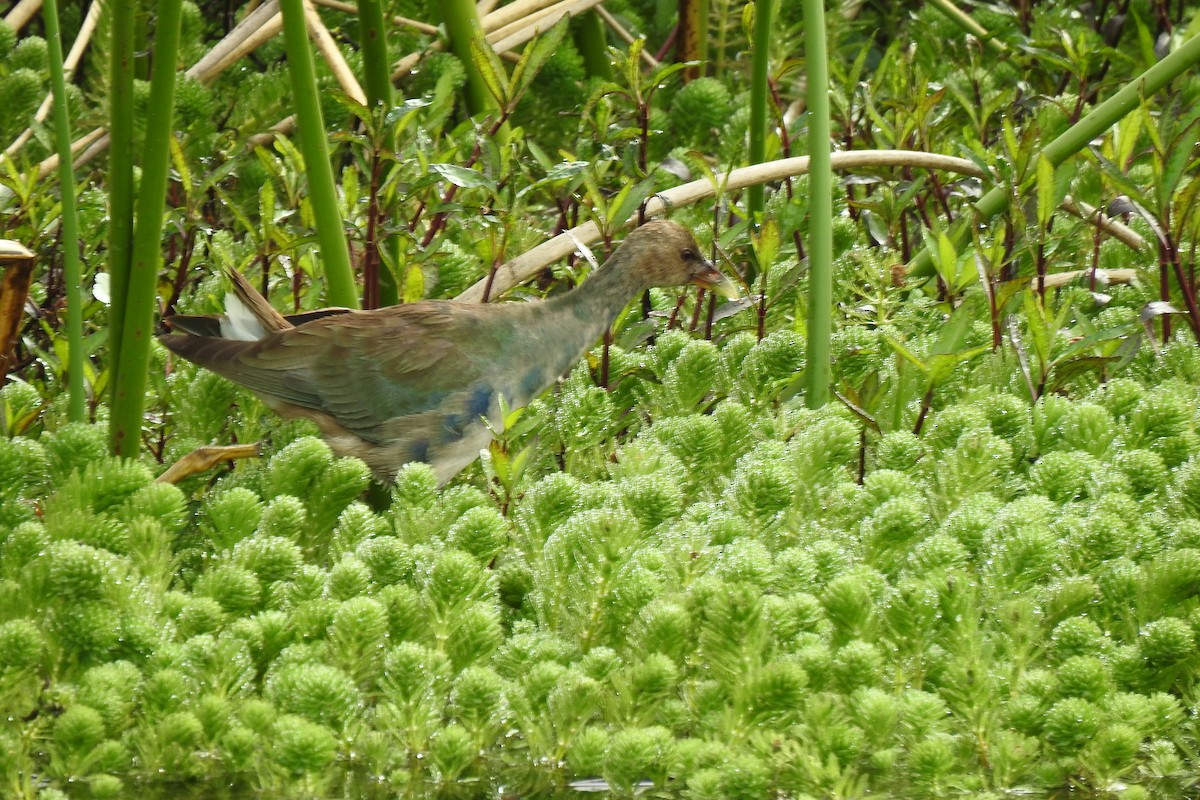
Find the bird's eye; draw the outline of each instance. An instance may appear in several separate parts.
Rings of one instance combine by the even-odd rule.
[[[696,255],[691,249],[684,249],[681,253],[681,258],[686,261],[689,261],[695,259]]]

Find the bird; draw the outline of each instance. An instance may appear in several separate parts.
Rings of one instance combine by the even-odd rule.
[[[566,372],[605,332],[631,300],[650,288],[694,284],[735,300],[739,295],[734,283],[706,259],[690,230],[674,221],[653,220],[631,231],[606,261],[576,288],[548,299],[487,304],[442,300],[427,300],[366,311],[332,308],[284,317],[242,275],[230,269],[233,291],[225,297],[225,315],[166,316],[157,340],[169,351],[249,389],[280,417],[312,419],[335,454],[361,458],[383,483],[390,482],[402,466],[412,461],[428,463],[443,486],[486,449],[505,412],[527,405]]]

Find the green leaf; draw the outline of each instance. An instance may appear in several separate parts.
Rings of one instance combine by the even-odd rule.
[[[975,292],[965,296],[960,304],[951,314],[949,319],[942,327],[941,332],[930,352],[937,354],[949,354],[959,352],[975,320],[982,318],[986,313],[987,300],[982,292]]]
[[[894,351],[906,361],[917,367],[923,375],[929,376],[929,368],[926,363],[919,358],[900,342],[891,336],[885,335],[884,338]]]
[[[752,243],[756,261],[760,267],[769,266],[774,263],[778,253],[780,241],[780,234],[779,225],[775,218],[765,220],[757,234],[752,234]]]
[[[470,50],[472,62],[478,74],[500,107],[507,108],[510,100],[509,83],[507,75],[494,50],[483,36],[481,31],[477,31],[470,41]]]
[[[1036,168],[1036,183],[1037,219],[1040,227],[1044,229],[1048,226],[1057,207],[1055,200],[1056,189],[1055,182],[1055,169],[1049,158],[1043,154],[1038,156]]]
[[[171,162],[178,175],[179,182],[186,195],[190,196],[193,181],[188,163],[177,136],[171,136],[168,140]]]
[[[1032,343],[1034,352],[1043,368],[1043,373],[1050,360],[1050,354],[1055,337],[1056,330],[1054,322],[1037,293],[1029,290],[1024,297],[1024,309],[1029,337]]]
[[[1162,167],[1162,173],[1156,186],[1160,210],[1166,208],[1184,175],[1191,172],[1188,168],[1195,157],[1194,145],[1190,140],[1195,138],[1193,132],[1200,109],[1192,109],[1189,115],[1190,119],[1184,119],[1180,133],[1167,144],[1167,151]],[[1172,108],[1163,113],[1172,113]]]
[[[429,168],[453,184],[462,188],[494,188],[495,184],[480,172],[457,165],[448,163],[430,163]]]
[[[640,65],[641,53],[644,47],[644,38],[635,38],[630,44],[624,57],[625,77],[625,87],[621,87],[622,92],[628,90],[640,95],[641,78]]]
[[[1139,327],[1136,321],[1131,321],[1096,331],[1069,345],[1054,359],[1055,363],[1064,363],[1079,354],[1099,348],[1103,350],[1111,349],[1105,345],[1111,345],[1114,350],[1126,337],[1137,334]]]
[[[556,23],[526,46],[519,61],[512,71],[510,82],[511,103],[515,103],[521,98],[536,76],[559,48],[566,32],[569,16],[564,14]]]
[[[591,162],[583,161],[565,161],[551,167],[542,180],[546,182],[556,181],[573,177],[577,175],[588,167]]]
[[[488,447],[491,458],[491,465],[496,477],[505,489],[510,489],[512,485],[511,476],[511,460],[503,443],[493,438]]]
[[[959,268],[958,255],[953,243],[944,232],[939,231],[935,234],[923,231],[927,241],[926,244],[932,254],[935,268],[945,284],[953,289],[957,285]],[[936,240],[932,243],[927,240],[932,237]]]
[[[414,263],[409,265],[405,273],[405,277],[402,294],[403,303],[412,303],[423,299],[425,292],[425,283],[424,274],[419,263]]]
[[[1131,199],[1145,207],[1152,205],[1141,188],[1132,182],[1117,165],[1096,153],[1097,160],[1105,178],[1113,184],[1119,192],[1126,195]]]
[[[384,118],[385,124],[390,127],[402,121],[407,121],[415,111],[427,107],[431,105],[431,101],[420,98],[405,100],[401,105],[390,108]]]
[[[630,218],[641,204],[653,191],[655,181],[653,177],[649,177],[636,184],[626,184],[610,204],[610,210],[607,220],[610,224],[621,224]]]
[[[262,184],[259,193],[259,217],[263,230],[263,239],[264,245],[270,241],[275,227],[275,209],[276,197],[272,183],[268,181]]]
[[[938,386],[951,375],[955,367],[960,364],[973,359],[990,350],[990,345],[983,345],[965,351],[954,353],[940,353],[932,354],[927,363],[928,368],[927,373],[931,385]]]

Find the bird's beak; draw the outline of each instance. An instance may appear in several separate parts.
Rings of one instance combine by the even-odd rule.
[[[711,262],[705,262],[705,264],[693,278],[691,283],[716,293],[731,300],[739,300],[740,294],[735,284],[715,267]]]

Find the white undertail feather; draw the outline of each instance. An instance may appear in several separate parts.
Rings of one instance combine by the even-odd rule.
[[[226,316],[220,320],[221,337],[225,339],[244,341],[258,341],[268,334],[262,325],[247,306],[234,293],[227,293],[225,299]]]

